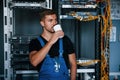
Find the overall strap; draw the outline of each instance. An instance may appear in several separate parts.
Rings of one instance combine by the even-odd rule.
[[[45,44],[42,39],[43,38],[39,37],[37,38],[42,46],[42,48]]]
[[[63,39],[61,37],[59,40],[59,53],[61,57],[63,53]]]
[[[63,39],[61,37],[59,40],[59,53],[61,57],[63,53]],[[42,38],[40,37],[37,38],[42,46],[42,48],[45,44]]]

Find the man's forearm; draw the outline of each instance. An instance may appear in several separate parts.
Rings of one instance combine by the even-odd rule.
[[[77,70],[76,72],[76,67],[72,67],[74,68],[71,68],[70,73],[70,80],[76,80],[76,74]]]

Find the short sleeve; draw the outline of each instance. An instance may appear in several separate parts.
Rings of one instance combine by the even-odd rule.
[[[34,39],[30,41],[29,46],[29,52],[33,51],[37,51],[41,49],[42,47],[37,39]]]
[[[75,53],[75,49],[74,49],[72,41],[68,38],[70,37],[65,36],[64,40],[65,38],[64,43],[65,47],[64,50],[65,48],[65,53],[70,54]]]

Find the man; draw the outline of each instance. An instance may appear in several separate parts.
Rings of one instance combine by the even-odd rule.
[[[38,67],[39,73],[39,80],[76,80],[76,61],[75,52],[73,48],[73,45],[69,38],[66,36],[64,36],[64,32],[61,30],[55,32],[53,28],[57,23],[57,17],[56,13],[53,10],[47,9],[40,13],[40,23],[43,29],[43,31],[39,37],[30,41],[29,49],[30,53],[29,57],[30,59],[31,64],[36,67]],[[70,69],[70,79],[69,77],[68,66]]]

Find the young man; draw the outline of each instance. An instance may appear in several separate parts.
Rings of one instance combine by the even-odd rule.
[[[32,65],[38,68],[39,72],[39,80],[76,80],[76,61],[75,52],[73,48],[73,44],[72,43],[68,37],[63,34],[65,33],[61,30],[55,32],[53,28],[57,23],[57,17],[56,13],[53,10],[47,9],[40,13],[40,23],[43,29],[43,31],[41,35],[37,38],[30,41],[29,47],[30,55],[29,54],[30,61]],[[69,74],[68,67],[70,68],[70,72]],[[69,76],[70,73],[70,78]]]

